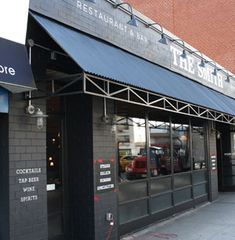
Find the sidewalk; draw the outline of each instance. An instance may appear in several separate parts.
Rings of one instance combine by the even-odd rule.
[[[120,239],[125,240],[156,240],[160,239],[179,240],[235,240],[235,192],[233,193],[220,193],[219,199],[212,203],[206,204],[200,207],[182,214],[160,223],[152,225],[138,232],[125,236]]]

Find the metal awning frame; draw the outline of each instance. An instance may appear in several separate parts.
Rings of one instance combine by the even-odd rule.
[[[84,72],[83,83],[83,93],[87,94],[114,100],[138,105],[146,107],[184,115],[201,118],[204,119],[219,122],[235,125],[235,116],[210,109],[200,106],[189,103],[169,97],[165,96],[145,90],[130,86],[111,80],[110,80],[90,74]]]
[[[101,77],[91,74],[83,72],[84,73],[74,74],[70,76],[56,79],[50,79],[51,85],[51,92],[44,92],[44,94],[40,96],[32,97],[28,100],[39,98],[45,98],[56,96],[62,96],[78,94],[86,94],[105,98],[137,105],[153,109],[156,109],[165,111],[203,119],[235,125],[235,116],[228,114],[220,112],[207,108],[189,103],[159,94],[155,93],[142,89],[137,88],[132,86],[123,84],[119,82]],[[67,90],[69,87],[77,83],[77,81],[81,83],[79,88],[74,91]],[[62,86],[58,88],[55,87],[57,82],[64,80],[66,78],[71,79]]]

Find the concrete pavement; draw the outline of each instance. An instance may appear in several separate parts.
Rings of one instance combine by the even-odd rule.
[[[150,226],[140,231],[122,237],[121,240],[155,240],[159,239],[180,240],[235,240],[235,192],[233,193],[220,193],[218,200],[212,203],[208,203],[204,205],[197,208],[184,213],[170,219]]]

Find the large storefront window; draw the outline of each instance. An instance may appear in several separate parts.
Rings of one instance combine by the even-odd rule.
[[[117,126],[118,149],[119,157],[119,174],[120,180],[118,196],[119,196],[119,224],[123,226],[127,223],[134,221],[140,221],[148,216],[160,214],[167,215],[170,210],[174,211],[174,207],[182,207],[186,204],[192,205],[196,202],[206,201],[208,188],[207,183],[206,158],[205,151],[206,147],[205,142],[205,130],[202,124],[196,121],[192,124],[188,118],[188,124],[177,122],[172,122],[167,117],[165,122],[162,116],[161,121],[149,119],[148,124],[149,131],[145,132],[145,120],[136,118],[119,118]],[[149,145],[149,153],[148,155],[146,149],[147,142]],[[124,157],[128,160],[123,161]]]
[[[174,172],[180,172],[189,171],[191,170],[190,155],[189,150],[190,146],[189,131],[189,125],[185,124],[177,124],[173,123],[172,126],[173,155],[174,168]]]
[[[151,176],[153,177],[163,175],[167,175],[171,173],[171,158],[170,151],[171,147],[170,140],[170,124],[167,122],[154,121],[150,121],[149,123],[150,133],[150,166]]]
[[[146,119],[121,117],[117,117],[117,139],[118,145],[119,167],[119,180],[120,182],[138,179],[146,178],[147,174],[147,163],[146,144],[145,121]]]

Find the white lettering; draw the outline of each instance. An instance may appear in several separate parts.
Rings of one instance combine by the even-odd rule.
[[[19,178],[18,181],[20,184],[25,183],[27,183],[28,179],[26,178]]]
[[[95,17],[97,17],[98,11],[95,9],[94,8]]]
[[[111,181],[111,178],[101,178],[100,181],[100,183],[109,182]]]
[[[23,187],[23,192],[31,192],[35,191],[35,186],[30,186],[32,187]]]
[[[219,74],[217,75],[218,79],[217,77],[218,82],[218,86],[221,88],[223,88],[223,78],[221,74]]]
[[[16,172],[17,175],[26,174],[27,174],[41,173],[41,168],[30,168],[26,169],[17,169]]]
[[[100,176],[110,175],[111,173],[111,171],[101,171],[100,174]]]
[[[109,164],[100,164],[100,168],[102,169],[109,168],[112,166]]]
[[[103,16],[101,12],[99,14],[99,19],[102,20],[103,20]]]
[[[97,188],[98,192],[100,190],[104,190],[114,188],[114,184],[110,184],[108,185],[98,186]]]
[[[17,73],[16,72],[14,68],[1,65],[0,66],[0,73],[3,74],[7,74],[5,75],[9,74],[13,76]]]
[[[187,55],[188,63],[188,71],[193,74],[195,73],[194,64],[194,59],[192,57],[188,56]]]
[[[83,11],[87,13],[88,13],[88,6],[85,4],[83,4]]]
[[[30,183],[35,182],[39,182],[39,177],[35,177],[31,178],[28,178],[28,182],[32,182]]]
[[[179,50],[171,45],[170,48],[170,50],[173,54],[173,64],[176,66],[178,66],[177,59],[178,55],[182,54],[181,53]]]
[[[77,8],[82,9],[82,5],[81,1],[77,1]]]
[[[198,77],[202,78],[203,76],[203,71],[204,67],[200,66],[200,62],[198,62],[197,65],[198,73]]]
[[[37,195],[33,195],[31,196],[27,196],[21,197],[20,202],[24,202],[37,200],[38,198],[38,196]]]
[[[187,62],[187,58],[180,57],[180,68],[185,69],[183,70],[188,71]]]
[[[76,7],[85,13],[86,13],[97,18],[101,21],[105,23],[111,25],[109,26],[114,27],[119,30],[123,32],[127,33],[128,29],[127,25],[115,20],[106,13],[104,12],[102,12],[94,8],[93,7],[81,2],[80,0],[77,0],[76,5]],[[139,33],[135,33],[132,29],[130,32],[130,36],[135,37],[137,38],[135,39],[143,42],[148,43],[148,41],[147,37]]]
[[[88,10],[89,14],[89,15],[93,15],[92,7],[89,7],[89,12]]]

